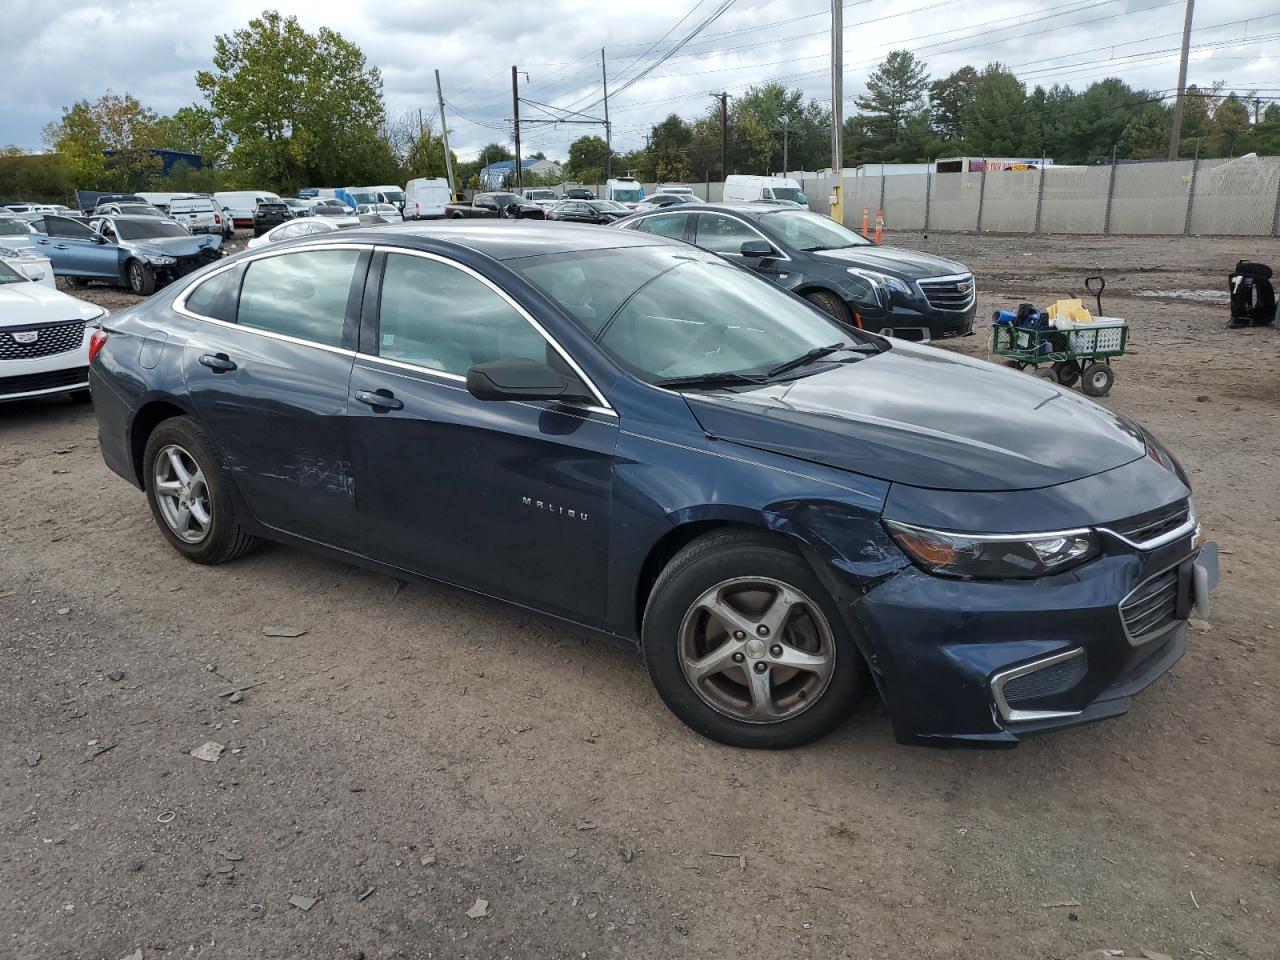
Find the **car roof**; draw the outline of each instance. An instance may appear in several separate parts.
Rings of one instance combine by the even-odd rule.
[[[648,234],[611,228],[540,221],[490,221],[463,222],[412,222],[369,227],[343,231],[343,238],[363,237],[393,240],[400,243],[417,239],[451,242],[497,260],[595,250],[647,246],[664,246],[679,242]]]

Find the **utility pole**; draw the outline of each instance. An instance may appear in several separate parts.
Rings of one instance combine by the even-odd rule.
[[[831,218],[841,225],[844,221],[843,205],[842,114],[843,96],[842,92],[843,68],[843,37],[842,0],[831,0],[831,72],[832,94],[832,167],[835,183],[832,189]]]
[[[602,46],[601,53],[601,59],[604,115],[606,134],[606,180],[611,178],[611,126],[609,121],[608,104],[607,72],[606,68],[605,50]]]
[[[789,168],[788,159],[789,121],[789,116],[779,117],[783,127],[784,138],[783,173],[784,178],[787,176]]]
[[[1169,153],[1169,161],[1177,161],[1183,118],[1190,40],[1194,8],[1194,0],[1187,0],[1182,38],[1178,83],[1173,114]]]
[[[515,168],[516,187],[517,191],[522,190],[522,171],[520,125],[519,107],[518,76],[517,66],[513,65],[511,69],[512,76],[513,110],[514,126]]]
[[[729,95],[725,92],[710,95],[720,101],[721,131],[721,160],[720,165],[721,181],[724,182],[727,178],[727,102]]]
[[[439,71],[437,68],[435,74],[438,96],[443,145],[449,190],[452,199],[456,197],[456,188],[448,140],[446,114]],[[421,111],[418,112],[421,118]]]

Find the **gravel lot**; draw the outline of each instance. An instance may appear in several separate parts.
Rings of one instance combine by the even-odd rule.
[[[1107,311],[1133,321],[1133,346],[1105,403],[1150,425],[1172,445],[1193,477],[1204,525],[1224,550],[1213,624],[1196,628],[1188,656],[1120,719],[1027,742],[1014,752],[943,752],[895,746],[883,709],[871,704],[831,738],[784,754],[742,752],[698,739],[663,709],[637,656],[486,601],[426,583],[404,584],[285,548],[268,548],[232,565],[208,569],[181,562],[153,528],[143,496],[102,466],[91,408],[60,401],[0,406],[0,663],[0,955],[39,958],[331,958],[887,957],[1077,958],[1108,948],[1215,960],[1280,956],[1280,608],[1274,572],[1280,562],[1280,332],[1225,330],[1225,296],[1212,297],[1239,256],[1280,265],[1280,240],[912,236],[891,241],[965,260],[979,276],[980,308],[1055,299],[1099,267],[1109,275]],[[134,298],[94,286],[86,298],[118,307]],[[227,747],[216,763],[190,756],[208,740]],[[982,355],[983,337],[947,345]],[[469,916],[478,898],[489,901],[486,917]],[[319,899],[306,911],[290,896]]]

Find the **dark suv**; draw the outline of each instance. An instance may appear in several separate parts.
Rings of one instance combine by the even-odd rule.
[[[785,288],[799,294],[846,325],[913,340],[924,341],[971,334],[976,302],[975,278],[962,264],[914,251],[878,245],[826,217],[796,207],[743,203],[735,204],[689,204],[641,214],[617,222],[618,227],[684,240],[752,269]]]
[[[288,205],[283,202],[263,202],[256,206],[253,219],[253,229],[255,238],[268,230],[294,217]]]

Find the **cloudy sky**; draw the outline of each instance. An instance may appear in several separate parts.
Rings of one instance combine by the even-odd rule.
[[[829,5],[821,0],[737,0],[664,62],[655,63],[717,11],[725,0],[651,0],[642,4],[601,3],[597,0],[491,1],[474,6],[441,0],[277,0],[272,7],[296,15],[309,30],[326,25],[358,44],[383,74],[388,113],[437,112],[433,70],[442,71],[453,149],[465,159],[490,140],[510,141],[510,67],[521,67],[522,97],[599,116],[600,47],[607,52],[615,149],[641,146],[649,126],[673,110],[689,118],[706,110],[710,91],[740,92],[755,82],[777,79],[829,103]],[[935,79],[965,64],[1007,63],[1028,83],[1087,85],[1092,80],[1116,74],[1135,85],[1166,92],[1175,86],[1183,0],[855,0],[844,3],[846,113],[865,88],[865,77],[887,50],[905,46],[926,60]],[[264,0],[3,0],[7,65],[0,88],[0,143],[39,148],[42,127],[77,99],[127,91],[162,113],[199,99],[192,76],[210,63],[214,36],[244,25],[267,4]],[[1233,89],[1280,99],[1280,7],[1272,0],[1216,0],[1197,8],[1189,80],[1203,84],[1222,79]],[[522,135],[526,149],[561,158],[574,138],[598,127],[528,127]],[[648,69],[649,73],[624,90],[627,81]],[[539,115],[526,105],[524,117]]]

